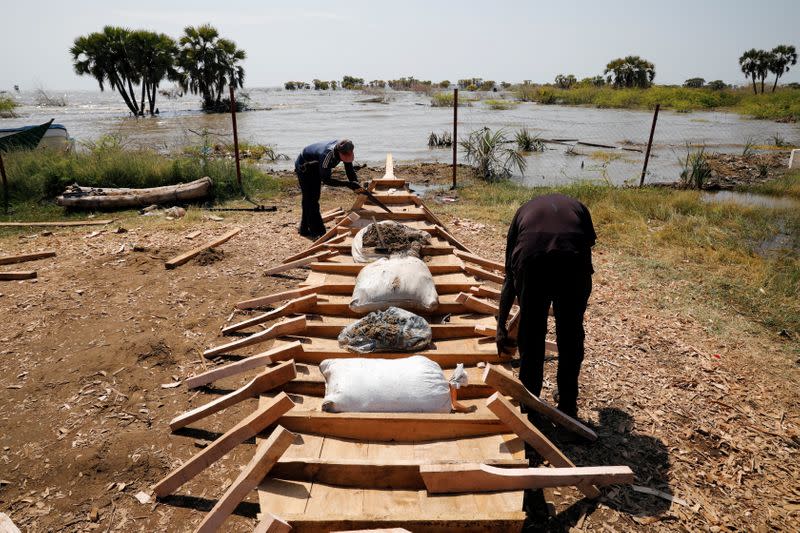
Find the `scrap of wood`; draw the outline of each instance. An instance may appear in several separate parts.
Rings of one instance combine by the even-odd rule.
[[[63,221],[25,222],[0,222],[0,227],[38,227],[59,226],[63,227],[74,226],[85,226],[106,225],[114,221],[111,219],[102,219],[100,220]]]
[[[269,513],[262,513],[263,516],[253,531],[253,533],[287,533],[291,531],[292,527],[285,521],[279,517]]]
[[[241,501],[258,486],[277,461],[292,444],[296,437],[293,433],[278,425],[268,439],[259,444],[252,459],[242,470],[240,474],[219,499],[196,529],[194,533],[211,533],[216,532]]]
[[[504,283],[505,279],[504,275],[500,275],[493,272],[488,271],[479,267],[467,263],[464,267],[464,271],[478,278],[494,282],[501,285]]]
[[[499,313],[499,307],[484,300],[478,298],[471,294],[462,292],[457,296],[456,301],[471,310],[477,312],[497,316]]]
[[[529,444],[533,449],[553,466],[558,467],[576,467],[573,463],[517,409],[505,398],[499,393],[495,393],[486,402],[487,407],[510,429],[523,440]],[[577,483],[577,488],[585,495],[590,498],[597,498],[600,494],[599,490],[590,483]]]
[[[342,227],[346,227],[350,225],[356,221],[361,217],[356,213],[352,212],[347,216],[345,217],[336,224],[328,231],[322,236],[313,243],[313,245],[318,245],[323,243],[327,241],[332,237],[337,234],[338,228]]]
[[[225,327],[221,330],[223,335],[241,330],[291,314],[307,312],[315,306],[317,302],[317,296],[315,292],[307,295],[296,298],[277,308],[271,311]]]
[[[236,308],[241,309],[252,309],[266,306],[277,302],[294,299],[295,298],[317,292],[321,289],[322,285],[312,285],[301,287],[267,295],[236,303]]]
[[[247,357],[241,360],[222,366],[217,367],[186,379],[185,382],[188,388],[194,388],[202,386],[220,379],[241,373],[251,369],[269,365],[279,361],[284,361],[292,358],[297,355],[302,353],[302,346],[299,340],[280,346],[259,354]]]
[[[294,457],[281,459],[270,472],[271,477],[286,480],[319,483],[363,489],[380,490],[407,490],[412,491],[425,490],[425,485],[420,474],[420,466],[431,464],[449,464],[461,461],[423,457],[408,460],[398,459],[380,459],[344,458],[326,459],[315,457]],[[488,465],[512,468],[528,468],[528,461],[524,459],[496,459],[487,461]]]
[[[288,360],[268,368],[254,378],[244,386],[232,392],[203,405],[175,417],[169,424],[171,430],[175,431],[185,426],[246,399],[283,385],[295,378],[297,374],[295,365],[293,360]]]
[[[306,327],[306,317],[304,315],[289,319],[274,324],[267,329],[251,335],[207,350],[203,352],[203,356],[208,358],[240,348],[257,344],[279,337],[296,333],[304,332]]]
[[[471,289],[471,292],[476,296],[488,298],[495,300],[499,300],[501,295],[501,291],[485,285],[480,285]]]
[[[344,214],[343,209],[339,207],[335,209],[322,214],[322,219],[323,223],[327,223],[335,218]]]
[[[330,250],[324,250],[312,255],[290,262],[281,264],[266,270],[264,273],[265,276],[269,276],[289,270],[307,265],[314,262],[326,259],[336,254],[337,252]]]
[[[457,464],[455,465],[424,465],[419,468],[429,493],[437,494],[452,493],[507,491],[569,486],[588,484],[605,485],[631,483],[635,476],[628,466],[608,466],[586,467],[506,469],[482,464]]]
[[[187,262],[199,254],[207,249],[218,246],[222,244],[230,239],[241,231],[241,228],[236,228],[208,242],[189,251],[179,255],[165,262],[165,268],[169,269],[173,269]]]
[[[10,256],[0,257],[0,265],[12,264],[52,257],[56,255],[56,251],[46,251]]]
[[[294,410],[281,417],[280,424],[295,432],[357,440],[389,442],[408,442],[440,440],[503,434],[508,431],[505,425],[492,414],[471,413],[465,414],[417,413],[332,413],[316,411],[302,411]]]
[[[185,238],[189,240],[193,240],[194,239],[202,234],[202,230],[196,230],[186,235]]]
[[[510,396],[522,404],[544,416],[553,422],[591,441],[597,441],[597,434],[579,421],[565,414],[534,395],[517,379],[508,371],[496,365],[487,364],[483,377],[484,382],[505,395]]]
[[[498,262],[483,258],[477,255],[459,250],[454,250],[455,255],[464,260],[481,266],[489,269],[498,271],[505,274],[505,266]]]
[[[20,280],[33,279],[37,277],[37,271],[7,271],[5,272],[0,272],[0,281]]]
[[[162,498],[170,494],[210,465],[226,454],[239,444],[261,432],[274,423],[294,406],[294,402],[284,393],[279,393],[276,397],[237,424],[208,446],[195,455],[152,487],[157,497]]]
[[[330,244],[342,241],[342,240],[346,239],[347,235],[339,235],[325,242],[318,245],[314,245],[298,253],[288,257],[283,260],[283,262],[289,262],[306,257],[315,253],[322,250],[326,249],[327,244]]]

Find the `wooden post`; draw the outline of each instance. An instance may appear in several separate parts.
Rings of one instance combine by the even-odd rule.
[[[242,193],[245,194],[242,183],[240,166],[239,151],[238,136],[236,114],[236,107],[234,89],[235,78],[234,77],[234,72],[232,71],[229,85],[230,95],[230,104],[232,123],[234,146],[235,163],[236,167],[237,183]]]
[[[650,133],[644,161],[643,168],[640,180],[640,187],[642,187],[644,183],[645,178],[650,155],[655,130],[660,107],[660,104],[656,104],[653,117],[653,120]]]
[[[2,177],[2,181],[4,198],[4,210],[5,214],[8,214],[9,202],[8,194],[9,194],[7,178],[2,156],[2,154],[0,151],[0,176]]]
[[[453,108],[454,112],[453,117],[453,131],[452,142],[453,152],[452,175],[452,185],[451,190],[456,189],[457,183],[457,148],[458,144],[457,139],[457,124],[458,116],[457,112],[458,104],[458,88],[454,88],[454,101]]]

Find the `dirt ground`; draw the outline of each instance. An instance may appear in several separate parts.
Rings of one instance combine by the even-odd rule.
[[[236,301],[292,287],[307,274],[299,269],[278,277],[264,277],[261,271],[309,245],[296,231],[300,199],[291,195],[277,202],[277,213],[225,213],[223,221],[204,220],[193,208],[185,220],[169,221],[132,215],[108,226],[7,232],[0,237],[0,256],[54,248],[58,256],[23,265],[38,270],[38,280],[0,282],[0,438],[0,508],[24,531],[187,531],[195,527],[252,454],[252,446],[241,446],[180,489],[180,496],[141,504],[135,497],[250,411],[255,401],[242,403],[204,421],[202,430],[171,434],[167,422],[177,414],[215,398],[210,392],[189,392],[178,382],[214,363],[202,361],[201,350],[220,342],[219,328],[230,319]],[[611,487],[598,502],[583,501],[573,489],[545,490],[551,517],[534,504],[530,530],[613,531],[763,531],[800,529],[798,364],[786,355],[785,342],[734,316],[728,329],[718,328],[719,317],[700,302],[681,302],[677,287],[640,277],[630,263],[602,246],[596,248],[594,290],[587,315],[587,354],[582,374],[580,416],[595,427],[601,439],[592,445],[568,441],[555,431],[552,436],[578,465],[627,464],[636,472],[636,486],[659,490],[663,496],[646,495],[630,487]],[[485,257],[501,259],[506,228],[445,216],[444,221],[455,236]],[[164,260],[238,225],[243,231],[214,252],[168,272]],[[253,494],[226,523],[226,531],[251,530],[257,508]],[[348,207],[352,200],[349,192],[325,190],[323,208]],[[556,362],[548,362],[545,396],[551,398]],[[438,171],[417,167],[395,171],[404,178]],[[191,241],[184,237],[199,228],[204,234]]]

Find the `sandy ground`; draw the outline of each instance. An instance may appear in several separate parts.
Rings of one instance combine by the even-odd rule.
[[[281,277],[264,277],[261,271],[309,244],[295,232],[300,199],[290,197],[278,202],[277,214],[224,214],[225,220],[166,221],[134,216],[104,227],[17,232],[0,237],[0,255],[54,249],[58,256],[25,265],[38,270],[38,280],[0,283],[0,489],[0,507],[23,531],[191,531],[252,454],[252,446],[241,446],[181,489],[181,496],[162,502],[140,503],[135,497],[164,475],[253,409],[253,400],[205,420],[203,430],[171,435],[167,424],[174,415],[211,400],[209,392],[192,393],[174,383],[204,368],[199,351],[220,341],[219,329],[229,318],[236,301],[293,286],[307,274],[299,269]],[[596,427],[601,439],[593,445],[562,440],[563,434],[552,433],[567,455],[580,465],[628,464],[637,472],[636,484],[674,496],[674,503],[624,487],[607,488],[599,502],[582,501],[573,489],[544,491],[552,517],[535,507],[530,529],[589,531],[711,530],[800,530],[798,366],[787,354],[786,342],[732,316],[730,328],[720,329],[702,302],[682,302],[679,287],[640,277],[630,262],[602,247],[597,248],[595,286],[587,318],[587,356],[582,375],[580,416]],[[457,237],[486,257],[502,258],[505,228],[445,216],[445,222]],[[214,253],[168,272],[163,260],[238,225],[244,230]],[[225,525],[228,531],[252,529],[257,506],[254,494]],[[323,208],[349,207],[350,193],[325,191]],[[549,362],[545,395],[551,397],[556,362]],[[184,237],[199,228],[204,234],[191,242]]]

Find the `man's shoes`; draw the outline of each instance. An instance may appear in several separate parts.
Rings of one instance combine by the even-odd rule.
[[[577,407],[574,405],[566,405],[558,404],[557,409],[568,416],[572,418],[577,419]]]

